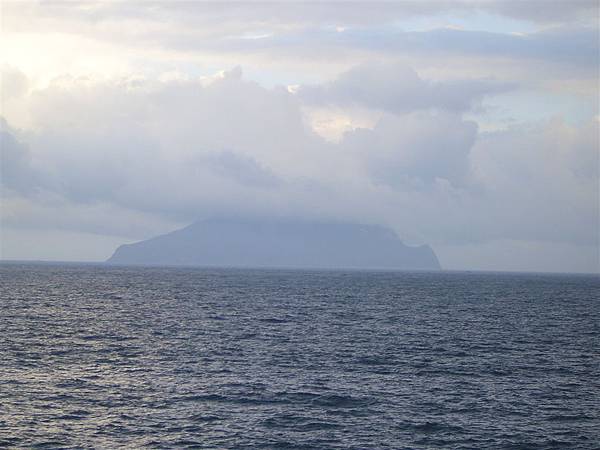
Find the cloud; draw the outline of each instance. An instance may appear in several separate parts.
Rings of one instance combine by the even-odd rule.
[[[269,25],[283,24],[297,27],[308,24],[377,25],[394,22],[400,19],[445,14],[466,14],[480,12],[499,15],[542,24],[566,23],[586,21],[598,11],[598,4],[593,0],[580,0],[573,2],[557,2],[553,0],[527,0],[516,2],[507,2],[503,0],[437,0],[429,1],[405,0],[401,2],[377,2],[376,7],[369,3],[350,3],[337,1],[315,2],[300,2],[283,0],[278,2],[253,1],[233,3],[191,2],[166,3],[161,1],[149,1],[133,4],[127,1],[99,2],[90,1],[83,4],[67,4],[60,2],[22,2],[20,7],[9,4],[5,8],[11,13],[13,8],[18,8],[31,15],[37,15],[46,19],[58,16],[98,24],[119,19],[133,19],[147,21],[161,21],[166,20],[183,24],[195,24],[214,25],[216,20],[220,21],[221,29],[228,30],[235,26],[254,27],[258,24]]]
[[[97,82],[79,79],[63,79],[26,96],[33,123],[31,130],[17,132],[4,126],[2,171],[3,226],[21,229],[61,228],[123,237],[147,237],[152,232],[165,231],[202,217],[224,214],[259,215],[348,220],[389,225],[410,242],[450,245],[498,240],[541,240],[591,246],[598,245],[598,121],[575,127],[560,120],[480,134],[475,123],[463,118],[462,113],[444,107],[445,99],[432,110],[384,112],[371,128],[359,128],[347,133],[336,143],[325,141],[306,124],[301,97],[280,87],[268,89],[245,79],[239,69],[205,80],[120,80]],[[427,89],[414,89],[412,102],[429,102]],[[364,90],[379,82],[378,75],[372,79],[362,78]],[[407,69],[407,78],[422,87],[424,82]],[[401,86],[395,95],[410,95]]]
[[[148,237],[214,214],[263,215],[356,221],[392,226],[407,242],[431,244],[457,254],[459,248],[484,249],[493,256],[494,243],[508,243],[523,254],[529,249],[541,256],[540,245],[591,255],[598,245],[598,121],[589,119],[598,113],[599,9],[597,1],[464,1],[366,3],[328,2],[265,2],[212,3],[194,2],[9,2],[3,5],[3,23],[0,47],[2,112],[8,122],[0,123],[2,233],[25,243],[28,232],[44,243],[43,233],[109,236],[126,240]]]
[[[219,175],[233,180],[242,185],[252,187],[262,187],[271,188],[281,186],[282,181],[269,170],[264,168],[253,158],[249,156],[241,156],[229,151],[221,151],[209,155],[198,160],[197,164],[201,165]]]
[[[23,171],[31,166],[29,160],[36,159],[46,178],[53,182],[44,184],[46,189],[74,203],[85,204],[105,202],[154,214],[170,214],[190,221],[203,208],[221,208],[227,199],[253,197],[253,190],[272,190],[291,178],[297,178],[317,165],[313,152],[319,152],[320,139],[306,129],[297,101],[284,89],[267,90],[254,83],[241,80],[241,71],[236,69],[216,77],[210,82],[173,80],[164,82],[120,80],[94,83],[79,79],[61,79],[47,88],[35,91],[28,99],[34,130],[27,133],[27,145],[18,145],[12,135],[6,135],[11,150],[3,153],[7,158],[5,184],[23,183],[22,190],[36,182],[32,177],[23,175]]]
[[[597,26],[585,27],[557,27],[526,34],[511,34],[449,29],[439,29],[426,32],[415,32],[389,39],[381,39],[396,48],[403,48],[410,47],[415,50],[427,50],[436,53],[450,53],[522,60],[546,61],[562,64],[572,64],[592,69],[598,65],[599,57],[599,45],[598,41],[599,31]]]
[[[515,2],[508,2],[500,0],[485,2],[478,2],[481,9],[511,17],[542,23],[562,23],[574,21],[586,21],[593,17],[597,17],[599,9],[598,1],[592,0],[580,0],[572,2],[558,2],[551,0],[527,0]]]
[[[0,185],[5,189],[16,194],[29,195],[33,195],[41,189],[45,187],[47,181],[44,177],[43,171],[37,168],[30,151],[26,143],[19,139],[17,131],[12,129],[4,118],[0,116]]]
[[[600,190],[598,170],[600,162],[599,125],[597,121],[590,121],[578,127],[567,124],[560,117],[552,120],[526,126],[515,126],[502,131],[482,135],[474,147],[470,157],[474,175],[481,183],[483,197],[493,199],[493,208],[489,216],[474,221],[476,228],[488,231],[483,235],[487,238],[502,238],[567,242],[599,246],[600,214]]]
[[[21,97],[27,92],[29,82],[26,76],[20,71],[14,67],[4,64],[0,68],[0,97],[3,103]]]
[[[149,72],[162,68],[168,70],[194,63],[203,70],[241,63],[259,68],[276,67],[281,71],[289,71],[291,66],[320,81],[320,71],[328,73],[375,56],[416,61],[425,60],[427,65],[452,66],[459,71],[466,58],[495,62],[533,65],[528,69],[536,72],[541,62],[554,67],[552,71],[544,69],[543,77],[550,77],[559,67],[577,77],[590,76],[598,64],[598,3],[593,1],[561,2],[549,1],[485,1],[383,2],[374,7],[367,3],[321,2],[251,2],[245,3],[183,2],[170,3],[160,2],[88,2],[81,4],[54,2],[10,2],[3,6],[5,52],[13,59],[47,73],[68,69],[80,73],[90,69],[99,72],[121,73],[142,67]],[[437,25],[424,31],[410,31],[410,20],[436,17]],[[445,17],[449,20],[458,17],[465,23],[462,30],[444,28],[438,23]],[[503,26],[493,32],[476,27],[480,21],[496,23],[501,19]],[[52,58],[24,58],[47,51],[52,53]],[[61,60],[60,68],[52,65]]]
[[[376,61],[358,65],[339,75],[337,79],[323,85],[301,86],[296,93],[308,103],[348,106],[358,105],[394,113],[401,113],[433,108],[460,112],[468,110],[485,96],[505,92],[515,88],[514,84],[488,79],[460,80],[441,82],[433,82],[422,79],[414,70],[402,63],[386,61]]]
[[[477,135],[477,126],[474,122],[465,121],[455,114],[441,113],[435,114],[421,113],[398,116],[385,115],[372,130],[358,129],[345,135],[341,145],[363,160],[373,182],[382,183],[400,190],[426,189],[428,185],[442,179],[456,186],[463,186],[468,180],[469,161],[468,157]]]
[[[281,58],[289,54],[306,59],[318,60],[321,64],[324,60],[364,60],[364,54],[383,58],[427,61],[427,65],[441,64],[455,66],[466,61],[481,61],[531,65],[528,69],[534,73],[541,63],[547,66],[546,73],[535,72],[539,76],[549,78],[567,75],[574,78],[589,78],[595,76],[600,56],[600,27],[596,23],[588,25],[562,25],[521,33],[438,27],[422,31],[408,31],[397,25],[352,28],[340,33],[334,29],[318,28],[307,30],[296,30],[274,37],[268,42],[238,42],[234,51],[243,50],[247,52],[271,53]],[[227,44],[218,48],[225,53],[228,49]]]
[[[6,122],[3,118],[0,124],[0,146],[3,150],[0,154],[0,180],[3,186],[17,190],[26,190],[29,186],[29,156],[27,150],[24,145],[18,142],[9,130]]]

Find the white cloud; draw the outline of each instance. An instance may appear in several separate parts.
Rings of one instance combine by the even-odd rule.
[[[1,114],[11,124],[2,123],[1,157],[2,246],[13,256],[28,234],[43,246],[53,237],[69,246],[69,232],[96,256],[107,242],[145,238],[213,214],[270,215],[331,218],[389,225],[410,243],[428,242],[443,250],[446,267],[466,267],[457,250],[462,247],[483,267],[484,254],[492,257],[499,242],[521,255],[531,252],[531,265],[547,269],[544,259],[562,249],[574,260],[575,249],[588,256],[598,250],[598,120],[597,84],[598,48],[597,2],[564,2],[543,8],[538,2],[390,2],[382,5],[338,3],[167,3],[91,2],[82,3],[10,2],[4,5],[0,61],[3,65]],[[434,17],[437,25],[421,32],[403,29],[412,19]],[[599,270],[591,257],[563,267]],[[440,29],[444,23],[459,23],[462,29]],[[493,107],[504,108],[499,114],[486,114]],[[510,268],[508,255],[502,268]]]
[[[577,128],[560,121],[478,135],[477,125],[439,107],[429,111],[402,111],[401,115],[382,112],[371,129],[359,128],[348,132],[336,143],[326,141],[307,126],[299,97],[283,88],[266,89],[242,78],[238,69],[215,78],[211,83],[176,79],[96,82],[69,78],[27,96],[34,125],[30,131],[5,128],[3,140],[3,226],[9,229],[66,229],[124,237],[147,237],[151,231],[164,231],[204,216],[220,214],[299,216],[385,224],[394,227],[405,240],[444,246],[500,240],[544,241],[592,247],[598,245],[598,162],[597,121]]]
[[[440,82],[434,82],[422,79],[414,70],[401,63],[389,61],[372,61],[354,67],[343,73],[336,79],[323,85],[301,87],[296,91],[304,100],[310,103],[349,106],[361,105],[370,108],[383,110],[394,113],[400,113],[423,109],[438,108],[453,111],[464,111],[469,109],[484,96],[508,91],[515,88],[514,84],[496,81],[491,79],[459,80]]]
[[[469,153],[477,135],[477,126],[472,122],[463,121],[458,115],[444,112],[434,114],[421,112],[399,116],[385,115],[380,119],[373,130],[358,129],[346,134],[341,144],[351,152],[364,160],[364,164],[374,182],[381,183],[400,189],[405,189],[410,186],[416,187],[421,186],[425,187],[439,179],[447,180],[455,186],[463,186],[468,180],[468,161]]]

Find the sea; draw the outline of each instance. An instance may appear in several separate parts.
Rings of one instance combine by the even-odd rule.
[[[311,449],[489,449],[600,449],[600,276],[593,275],[457,272],[405,272],[129,267],[82,264],[1,263],[0,268],[0,447],[12,448]]]

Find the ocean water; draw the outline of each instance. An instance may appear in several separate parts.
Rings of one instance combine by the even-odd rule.
[[[0,447],[19,448],[456,448],[598,448],[600,444],[600,277],[592,276],[474,273],[438,273],[193,269],[14,264],[0,264]]]

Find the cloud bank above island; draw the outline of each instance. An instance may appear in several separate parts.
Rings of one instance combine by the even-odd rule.
[[[598,271],[599,220],[598,157],[598,22],[587,17],[599,7],[593,3],[558,4],[562,15],[502,2],[421,3],[381,4],[381,9],[359,4],[229,4],[177,3],[171,9],[164,3],[31,3],[18,11],[12,2],[3,7],[5,45],[20,44],[22,52],[7,51],[2,66],[1,180],[2,184],[2,258],[101,259],[113,252],[116,244],[143,239],[203,218],[228,215],[344,221],[390,226],[407,244],[432,244],[446,268],[525,270]]]

